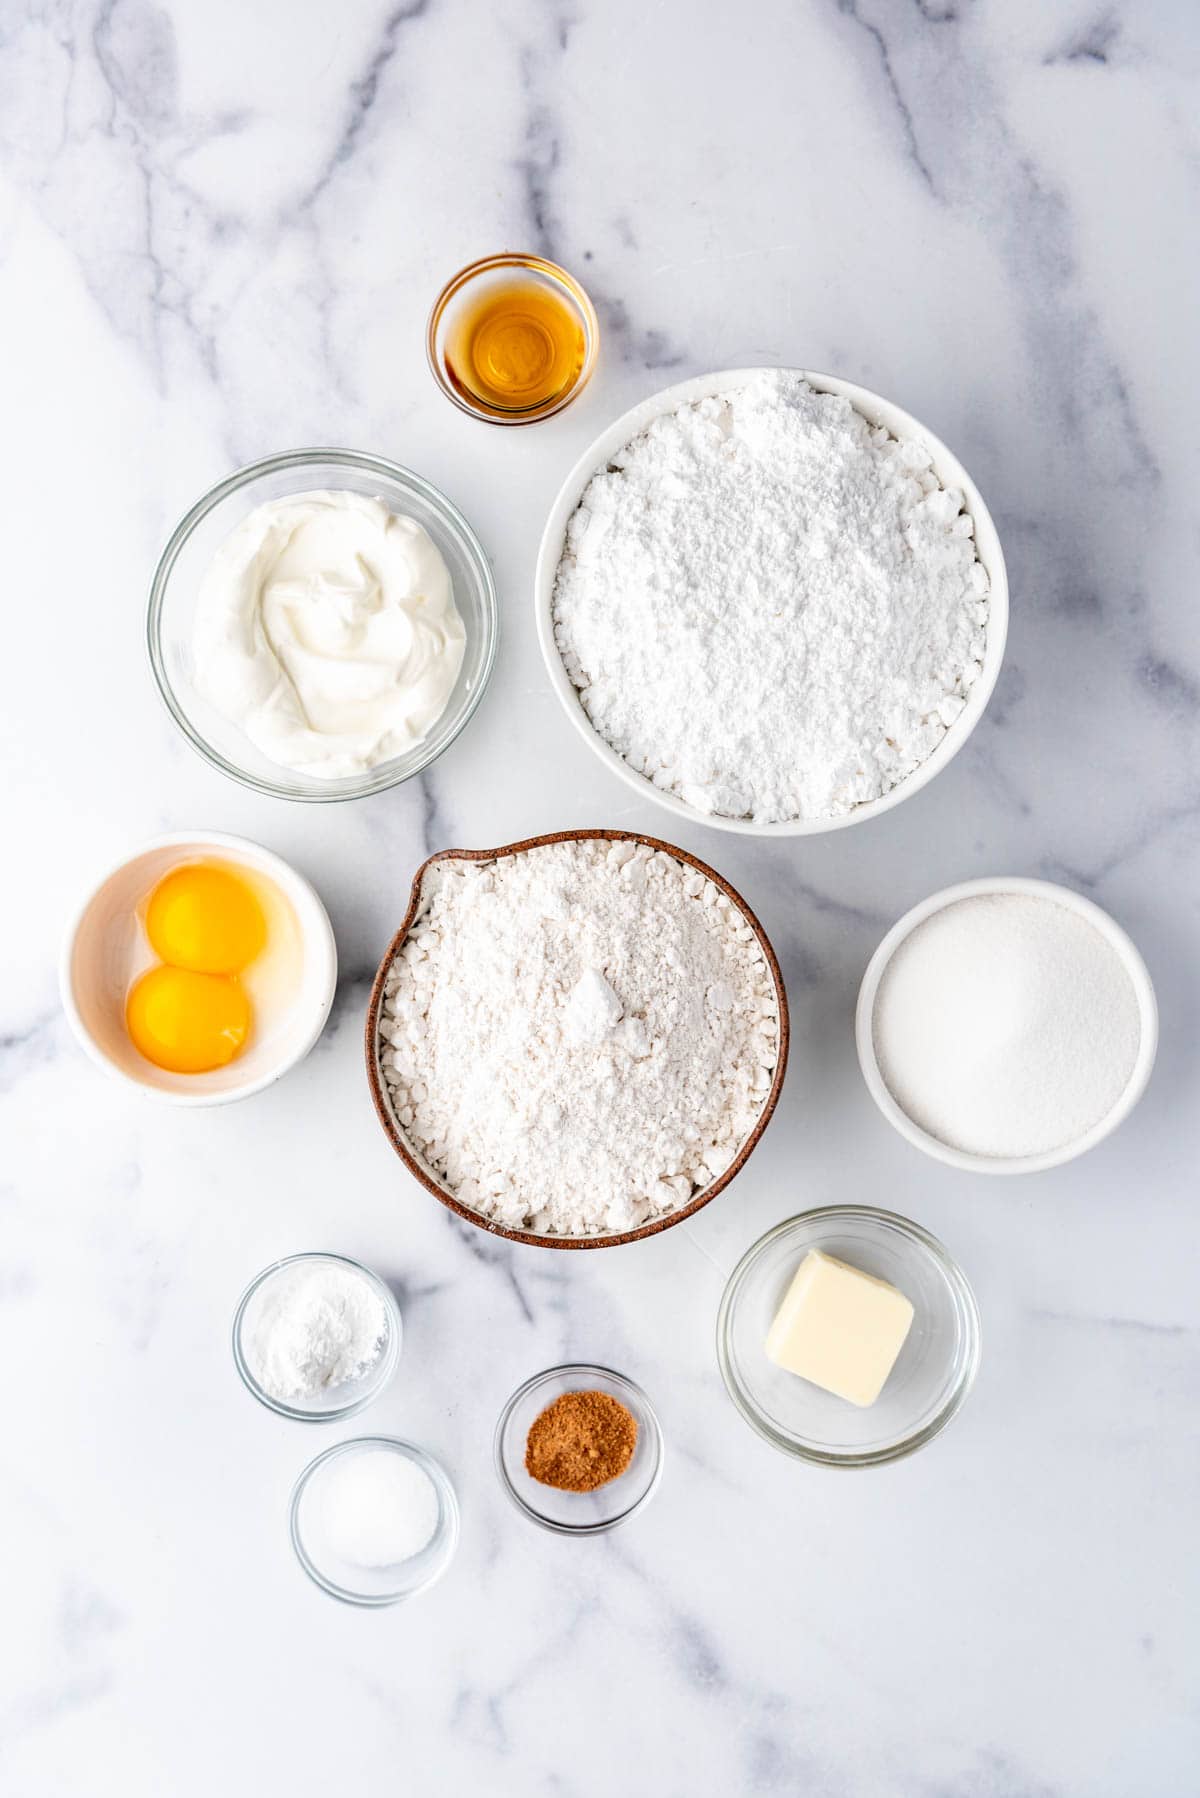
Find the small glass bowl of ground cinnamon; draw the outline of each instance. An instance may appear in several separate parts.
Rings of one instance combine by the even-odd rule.
[[[552,1531],[572,1535],[594,1535],[626,1521],[646,1504],[659,1483],[664,1455],[660,1423],[646,1394],[632,1381],[613,1370],[593,1364],[570,1364],[549,1369],[528,1379],[508,1400],[497,1423],[494,1460],[502,1486],[517,1506],[529,1519]]]

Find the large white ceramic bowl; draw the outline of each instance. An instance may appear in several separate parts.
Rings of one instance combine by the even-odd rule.
[[[1143,958],[1126,932],[1101,907],[1065,886],[1024,877],[992,877],[972,880],[938,891],[906,913],[883,938],[866,968],[856,1008],[856,1045],[860,1067],[870,1095],[885,1118],[910,1143],[937,1160],[964,1172],[1006,1175],[1045,1171],[1074,1159],[1102,1141],[1132,1112],[1145,1090],[1155,1062],[1158,1042],[1158,1009],[1153,985]],[[874,1021],[876,1002],[883,977],[898,948],[927,919],[960,901],[981,896],[1015,895],[1053,902],[1077,914],[1096,929],[1119,958],[1134,988],[1140,1023],[1139,1049],[1124,1090],[1109,1112],[1082,1135],[1043,1153],[1007,1157],[982,1155],[955,1148],[932,1135],[912,1119],[895,1098],[882,1073],[875,1048]]]
[[[929,450],[934,470],[944,486],[960,488],[973,521],[976,552],[988,574],[991,591],[983,669],[968,693],[964,709],[927,759],[913,773],[886,794],[838,816],[766,823],[702,812],[638,774],[602,737],[592,724],[565,669],[553,633],[553,593],[567,525],[590,479],[656,418],[687,404],[741,388],[767,370],[744,368],[704,375],[667,388],[626,412],[595,439],[569,472],[553,505],[543,533],[535,576],[535,599],[538,636],[551,683],[570,719],[594,753],[640,797],[650,800],[676,816],[731,832],[762,837],[785,837],[818,834],[859,824],[890,810],[929,783],[960,750],[981,717],[996,683],[1005,650],[1008,620],[1008,582],[999,537],[984,500],[962,464],[936,436],[907,412],[871,391],[836,377],[807,370],[782,371],[802,374],[815,390],[844,397],[873,424],[882,426],[899,440],[919,440]]]
[[[106,1072],[149,1095],[181,1106],[206,1107],[244,1098],[269,1086],[305,1057],[324,1029],[336,987],[337,956],[334,935],[324,906],[309,882],[280,857],[244,838],[219,833],[193,832],[158,837],[116,864],[94,885],[68,926],[60,963],[60,991],[69,1022],[86,1053]],[[285,999],[258,1024],[243,1054],[228,1065],[205,1073],[181,1074],[160,1069],[140,1055],[124,1027],[127,991],[145,953],[140,949],[137,910],[160,879],[179,864],[209,860],[243,868],[274,886],[292,910],[299,940],[299,962]]]

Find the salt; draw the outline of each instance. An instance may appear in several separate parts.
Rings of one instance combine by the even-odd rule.
[[[424,1469],[408,1456],[380,1445],[332,1457],[313,1491],[319,1527],[329,1552],[356,1567],[382,1569],[410,1560],[426,1548],[437,1530],[440,1502],[435,1485]]]
[[[884,971],[873,1009],[873,1042],[881,1077],[897,1103],[914,1123],[948,1147],[983,1156],[1009,1158],[1047,1154],[1077,1140],[1108,1116],[1125,1091],[1137,1060],[1141,1035],[1139,999],[1118,951],[1088,919],[1057,901],[1016,892],[966,897],[925,919],[899,946]]]

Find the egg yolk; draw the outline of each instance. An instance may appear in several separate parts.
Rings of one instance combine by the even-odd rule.
[[[203,1073],[227,1065],[242,1051],[250,1026],[251,1006],[237,979],[176,966],[156,966],[144,974],[129,992],[126,1009],[126,1027],[137,1050],[156,1066],[175,1073]]]
[[[217,865],[195,864],[178,867],[164,877],[153,890],[147,907],[145,923],[149,942],[162,961],[178,969],[211,975],[236,973],[248,965],[263,949],[267,934],[266,921],[257,896],[244,880]]]

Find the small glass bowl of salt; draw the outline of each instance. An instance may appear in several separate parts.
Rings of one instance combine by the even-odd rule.
[[[246,1389],[266,1407],[287,1418],[308,1422],[342,1421],[361,1411],[379,1395],[396,1371],[402,1344],[402,1317],[392,1292],[378,1276],[349,1258],[328,1252],[294,1254],[270,1265],[256,1276],[241,1298],[233,1322],[233,1356]]]
[[[454,1487],[441,1465],[419,1446],[395,1437],[362,1437],[332,1446],[308,1465],[294,1487],[290,1513],[290,1538],[302,1568],[320,1589],[343,1602],[369,1607],[392,1605],[428,1588],[446,1571],[458,1544],[459,1514]]]

